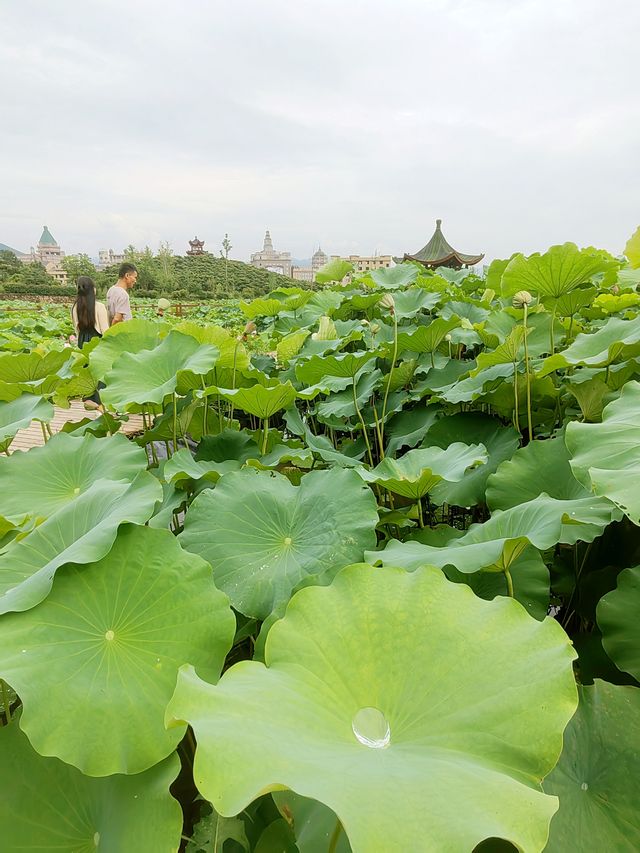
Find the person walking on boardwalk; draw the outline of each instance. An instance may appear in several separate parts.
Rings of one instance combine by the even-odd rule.
[[[107,292],[107,307],[110,326],[112,326],[132,318],[132,313],[128,291],[135,285],[138,275],[138,271],[134,264],[125,262],[120,265],[118,274],[119,276],[118,280]]]
[[[95,337],[100,337],[109,329],[109,323],[107,310],[104,304],[96,300],[96,291],[94,281],[89,276],[80,276],[77,280],[77,296],[71,310],[71,315],[77,338],[77,344],[79,349]],[[94,410],[100,408],[101,401],[97,390],[90,397],[84,398],[85,408]]]

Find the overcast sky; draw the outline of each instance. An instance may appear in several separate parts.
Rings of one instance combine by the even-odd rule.
[[[431,236],[437,216],[450,243],[465,253],[485,252],[488,259],[541,250],[566,239],[619,252],[640,222],[640,7],[638,0],[216,0],[183,2],[135,0],[0,0],[0,241],[24,251],[37,242],[45,222],[64,250],[97,256],[98,249],[169,242],[181,254],[195,233],[215,252],[227,231],[233,244],[231,256],[242,260],[261,247],[265,229],[270,228],[276,249],[307,258],[319,243],[328,253],[415,253]]]

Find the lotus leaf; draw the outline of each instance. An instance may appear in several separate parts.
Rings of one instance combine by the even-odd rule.
[[[88,351],[91,372],[96,379],[102,380],[123,354],[135,354],[147,350],[152,350],[156,348],[166,333],[166,327],[156,322],[142,319],[133,319],[124,323],[120,323],[109,328],[102,338],[96,338],[83,348],[83,353]]]
[[[404,288],[416,281],[420,270],[417,265],[409,263],[403,263],[390,268],[383,268],[376,270],[372,270],[369,274],[374,283],[378,286],[386,290],[392,290]]]
[[[250,361],[249,354],[242,342],[231,336],[227,330],[217,326],[210,326],[202,327],[193,322],[185,321],[176,326],[176,330],[192,337],[201,344],[209,344],[218,348],[219,356],[216,362],[216,370],[244,371],[249,367]]]
[[[325,804],[339,816],[354,851],[469,850],[488,836],[509,839],[523,851],[541,851],[557,802],[541,793],[540,780],[555,764],[561,750],[563,730],[576,708],[576,691],[571,665],[574,654],[569,641],[557,622],[532,620],[517,603],[504,598],[484,602],[463,585],[452,584],[437,570],[427,567],[413,574],[390,568],[376,571],[361,565],[345,568],[329,587],[301,589],[290,603],[285,617],[272,627],[266,642],[266,665],[246,660],[229,669],[215,688],[200,680],[189,666],[183,669],[167,712],[167,721],[189,721],[198,740],[194,769],[196,785],[222,815],[235,815],[261,793],[285,787]]]
[[[81,438],[61,432],[55,435],[45,446],[31,448],[27,453],[14,454],[0,466],[0,514],[16,522],[29,516],[42,520],[77,500],[97,483],[105,481],[123,485],[147,468],[147,458],[143,449],[130,442],[122,435],[99,439],[89,433]]]
[[[277,412],[290,407],[296,398],[297,393],[290,381],[284,383],[276,383],[270,386],[264,386],[259,383],[248,388],[228,389],[220,388],[216,389],[217,393],[225,399],[233,403],[237,408],[262,419],[267,419]]]
[[[59,571],[48,599],[27,613],[7,614],[0,619],[0,674],[21,696],[24,707],[20,725],[41,755],[54,755],[91,776],[142,772],[174,751],[185,730],[166,731],[163,724],[164,709],[174,690],[178,668],[189,661],[210,681],[216,681],[233,639],[236,623],[225,596],[214,587],[210,566],[200,558],[184,552],[171,532],[130,525],[121,530],[109,554],[91,566],[67,566]]]
[[[41,397],[30,394],[23,394],[8,402],[0,402],[0,443],[8,439],[12,439],[19,430],[29,426],[32,420],[37,420],[41,422],[49,422],[53,419],[54,413],[53,406]]]
[[[441,415],[442,411],[440,406],[434,404],[429,406],[419,406],[413,409],[405,409],[392,417],[385,428],[385,434],[388,440],[388,444],[384,455],[391,456],[404,447],[412,448],[423,440],[425,436]]]
[[[429,431],[423,442],[426,446],[448,447],[455,442],[470,444],[474,441],[484,446],[488,455],[486,463],[468,471],[459,482],[443,482],[436,486],[432,496],[435,503],[446,503],[457,506],[466,507],[485,502],[485,491],[488,479],[503,461],[512,456],[519,444],[519,436],[513,427],[505,427],[495,418],[477,412],[472,413],[459,413],[439,420]]]
[[[602,424],[569,423],[566,432],[566,445],[571,455],[570,464],[575,477],[586,488],[613,501],[635,524],[640,524],[640,490],[637,485],[640,480],[640,382],[632,381],[625,384],[619,398],[606,406],[603,411]]]
[[[543,782],[544,791],[560,797],[560,808],[551,823],[550,839],[544,853],[566,853],[571,850],[587,853],[602,853],[606,851],[635,851],[640,849],[640,825],[637,819],[640,771],[640,689],[633,687],[617,686],[596,679],[593,686],[579,686],[579,706],[565,733],[564,748],[558,765]]]
[[[106,388],[100,393],[104,403],[120,410],[152,403],[161,405],[167,396],[176,392],[185,393],[189,388],[198,387],[201,380],[194,377],[204,375],[211,370],[219,354],[218,348],[208,344],[200,344],[192,337],[173,331],[154,348],[136,353],[123,353],[105,377]]]
[[[283,338],[278,344],[276,348],[278,362],[282,363],[286,363],[297,356],[305,341],[310,334],[309,330],[302,330],[293,332]]]
[[[16,391],[41,395],[50,393],[61,380],[57,373],[71,357],[71,352],[68,348],[62,351],[52,351],[42,356],[36,352],[0,355],[0,380],[4,385],[13,386],[14,391],[10,395],[5,392],[1,393],[2,399],[12,399]]]
[[[336,816],[331,810],[319,802],[298,795],[291,791],[273,791],[272,796],[280,812],[291,826],[294,834],[297,847],[297,853],[324,853],[329,849],[329,845],[336,827]],[[351,853],[351,848],[345,834],[341,832],[335,849],[337,853]]]
[[[0,730],[0,766],[3,779],[11,780],[0,799],[0,836],[5,852],[27,850],[38,853],[56,850],[62,853],[88,853],[95,850],[128,851],[134,838],[136,853],[177,853],[181,840],[182,816],[180,805],[170,796],[169,787],[181,768],[175,754],[145,772],[134,776],[118,775],[101,779],[86,777],[76,769],[54,758],[43,757],[34,751],[15,721]]]
[[[213,566],[216,585],[228,594],[233,606],[245,615],[263,619],[281,602],[287,600],[295,586],[307,576],[333,572],[350,562],[361,559],[365,549],[375,544],[375,527],[378,520],[376,504],[372,493],[353,471],[335,469],[307,473],[296,488],[283,475],[250,469],[224,474],[213,491],[208,490],[197,496],[187,513],[183,532],[179,537],[183,548],[206,558]]]
[[[51,588],[55,571],[64,564],[70,562],[85,564],[99,560],[108,553],[116,537],[118,527],[125,521],[143,524],[151,515],[157,501],[162,500],[162,489],[159,482],[144,470],[129,481],[98,480],[57,511],[24,538],[15,539],[0,551],[0,613],[28,610],[44,599]]]
[[[409,451],[399,459],[386,458],[370,471],[362,467],[357,471],[366,482],[377,483],[393,493],[416,500],[433,491],[436,486],[443,481],[456,482],[463,478],[467,469],[484,464],[488,459],[485,447],[480,444],[468,445],[457,442],[445,449],[434,447]]]
[[[602,644],[608,655],[619,669],[629,673],[640,682],[640,623],[637,616],[640,611],[640,567],[634,567],[623,571],[618,577],[616,589],[608,593],[601,598],[597,607],[597,621],[602,633]]]
[[[427,326],[419,326],[414,332],[398,332],[397,346],[399,354],[406,351],[421,353],[433,353],[444,340],[446,335],[461,324],[458,317],[453,316],[447,319],[438,318]]]
[[[390,541],[382,552],[368,551],[364,557],[371,562],[382,560],[385,565],[399,565],[412,571],[422,565],[444,566],[451,565],[466,573],[488,568],[497,571],[506,571],[530,543],[540,550],[545,550],[560,542],[573,545],[576,541],[593,541],[612,520],[612,508],[588,498],[569,500],[556,500],[542,493],[536,499],[503,511],[496,511],[485,523],[472,525],[464,536],[442,547],[434,547],[415,542]]]
[[[573,242],[553,246],[544,254],[536,253],[528,257],[518,254],[512,258],[503,273],[501,281],[502,295],[510,296],[521,290],[526,290],[543,298],[548,297],[557,298],[579,286],[590,281],[596,274],[607,271],[618,264],[609,253],[589,248],[580,250]]]
[[[625,320],[615,317],[608,319],[604,325],[595,332],[579,334],[573,343],[562,352],[549,357],[544,362],[539,372],[540,377],[546,375],[556,370],[581,364],[596,367],[610,364],[619,358],[627,359],[640,354],[640,316],[632,320]]]
[[[327,377],[335,377],[345,379],[353,379],[367,362],[378,355],[374,350],[333,356],[313,356],[305,361],[296,363],[296,376],[299,381],[312,385],[320,382]]]
[[[340,282],[344,279],[346,275],[350,274],[354,269],[353,264],[347,261],[339,259],[334,259],[322,267],[316,274],[316,281],[320,284],[325,284],[331,282]]]
[[[631,265],[631,267],[635,269],[640,268],[640,228],[639,226],[627,242],[625,248],[625,254]]]
[[[223,474],[241,468],[241,463],[233,459],[222,462],[195,460],[188,449],[180,449],[167,460],[164,469],[164,478],[167,483],[179,483],[189,480],[197,481],[204,480],[216,483]],[[256,456],[260,455],[256,451]]]

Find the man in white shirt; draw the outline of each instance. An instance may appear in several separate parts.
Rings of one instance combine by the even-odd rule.
[[[128,320],[132,318],[132,314],[129,295],[128,291],[135,285],[138,275],[138,271],[134,264],[125,261],[119,268],[119,276],[118,280],[107,292],[107,308],[110,325],[112,326],[120,322]]]

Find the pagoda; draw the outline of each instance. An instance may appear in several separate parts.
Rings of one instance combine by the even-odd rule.
[[[205,254],[204,247],[204,241],[200,240],[195,236],[193,240],[189,240],[190,249],[185,253],[189,256],[201,255]]]
[[[484,257],[484,253],[475,255],[461,253],[452,247],[445,238],[441,229],[441,219],[437,219],[435,232],[428,243],[424,247],[414,254],[406,254],[401,258],[394,258],[395,262],[410,261],[415,261],[431,269],[444,266],[455,269],[472,266],[480,262]]]

